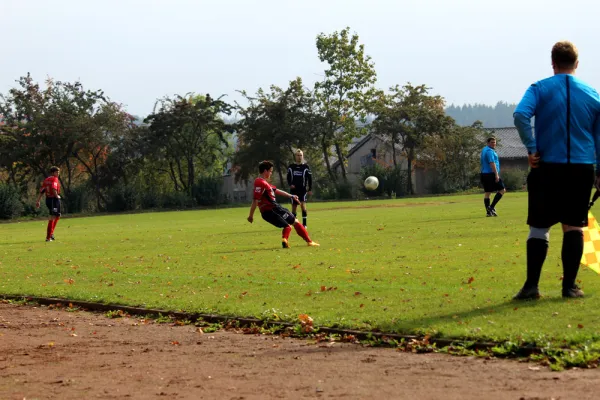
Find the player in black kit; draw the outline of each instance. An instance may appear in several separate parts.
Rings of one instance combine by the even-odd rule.
[[[312,195],[312,176],[309,166],[304,162],[302,150],[298,149],[295,153],[295,163],[289,165],[287,173],[287,181],[290,188],[290,193],[297,196],[300,202],[302,213],[302,221],[304,226],[307,227],[307,209],[306,207],[307,195]],[[292,212],[296,217],[297,204],[298,203],[292,202]]]

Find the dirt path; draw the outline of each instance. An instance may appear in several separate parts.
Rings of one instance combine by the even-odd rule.
[[[373,399],[597,399],[600,386],[600,370],[573,370],[557,373],[530,364],[513,361],[454,357],[440,354],[419,355],[402,353],[392,349],[368,348],[351,344],[316,344],[301,340],[273,336],[245,335],[231,332],[201,333],[193,326],[175,326],[130,318],[109,319],[102,315],[84,312],[70,312],[39,307],[0,304],[0,399],[76,399],[91,398],[114,399],[291,399],[314,398]]]

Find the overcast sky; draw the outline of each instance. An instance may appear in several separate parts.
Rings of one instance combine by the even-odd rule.
[[[273,84],[285,86],[299,75],[310,88],[324,69],[317,57],[315,38],[321,32],[330,33],[348,26],[357,33],[376,66],[380,89],[408,82],[427,85],[447,99],[447,104],[517,102],[529,84],[551,74],[550,49],[557,40],[573,40],[580,52],[579,77],[600,89],[600,2],[589,0],[368,0],[52,0],[0,0],[0,37],[2,41],[0,65],[0,93],[6,93],[20,76],[31,72],[35,80],[42,81],[48,76],[63,81],[80,80],[88,89],[103,89],[112,100],[125,104],[130,113],[143,116],[150,113],[156,99],[166,95],[195,93],[226,94],[230,102],[239,98],[235,90],[253,91]]]

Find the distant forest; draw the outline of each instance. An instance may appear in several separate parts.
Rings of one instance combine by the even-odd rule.
[[[517,105],[504,102],[499,102],[494,106],[479,104],[468,104],[461,106],[450,105],[446,110],[446,114],[453,118],[459,125],[466,126],[471,125],[477,120],[481,121],[486,128],[491,128],[510,127],[514,126],[513,121],[513,113]]]

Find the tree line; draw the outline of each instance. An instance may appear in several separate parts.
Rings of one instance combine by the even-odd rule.
[[[356,34],[346,28],[329,34],[321,33],[316,38],[316,54],[325,67],[324,78],[309,89],[299,76],[291,80],[287,87],[272,86],[252,94],[240,90],[246,104],[228,103],[222,97],[193,93],[170,96],[157,100],[154,110],[140,122],[120,104],[112,100],[101,90],[86,90],[81,82],[63,82],[47,79],[42,86],[28,74],[19,79],[16,86],[0,97],[0,218],[44,212],[33,209],[31,198],[52,164],[60,167],[64,202],[68,212],[120,211],[153,208],[178,208],[218,204],[229,200],[220,195],[223,173],[229,164],[237,181],[253,178],[259,160],[269,159],[274,162],[277,180],[283,185],[287,165],[292,162],[294,149],[302,148],[310,162],[316,182],[316,192],[323,197],[338,198],[347,197],[352,184],[347,172],[347,154],[352,141],[367,134],[375,136],[390,149],[392,162],[377,172],[391,185],[394,176],[404,176],[401,186],[393,188],[395,194],[411,194],[413,189],[410,177],[416,165],[437,170],[446,191],[465,189],[473,185],[477,170],[477,155],[483,136],[481,122],[462,126],[446,113],[444,98],[430,95],[428,86],[408,83],[384,90],[377,87],[375,64]]]

